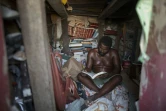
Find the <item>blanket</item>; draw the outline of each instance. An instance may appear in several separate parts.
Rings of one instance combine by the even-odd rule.
[[[104,96],[100,98],[99,98],[91,103],[91,104],[88,105],[89,107],[83,110],[86,111],[128,111],[129,108],[128,107],[129,103],[128,92],[124,87],[123,85],[118,85],[116,88]],[[79,92],[83,92],[81,93],[79,93],[81,98],[77,100],[72,103],[67,105],[66,111],[71,111],[74,109],[71,110],[71,108],[73,108],[78,111],[81,111],[81,106],[84,102],[83,103],[83,99],[85,99],[89,96],[91,96],[96,93],[95,92],[89,89],[80,83],[79,82],[78,88]],[[97,87],[102,87],[102,85],[101,85]]]

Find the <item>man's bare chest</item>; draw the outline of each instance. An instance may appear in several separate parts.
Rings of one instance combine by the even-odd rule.
[[[113,61],[111,56],[107,55],[108,56],[102,56],[104,57],[98,56],[94,57],[94,62],[93,60],[94,65],[105,66],[112,66]]]

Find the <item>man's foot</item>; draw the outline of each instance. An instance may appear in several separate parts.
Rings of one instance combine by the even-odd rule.
[[[85,109],[92,104],[93,104],[93,101],[97,99],[96,96],[96,94],[95,94],[91,96],[86,99],[85,102],[81,107],[81,111]]]

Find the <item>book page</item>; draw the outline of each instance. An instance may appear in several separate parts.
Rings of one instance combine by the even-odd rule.
[[[93,76],[96,74],[93,72],[87,72],[83,71],[81,72],[88,75],[93,79]]]
[[[92,79],[96,78],[98,76],[103,74],[107,74],[107,72],[100,72],[96,74],[95,74]]]
[[[84,73],[88,75],[93,79],[100,75],[105,74],[107,74],[107,72],[98,72],[100,73],[88,72],[82,71],[82,73]]]

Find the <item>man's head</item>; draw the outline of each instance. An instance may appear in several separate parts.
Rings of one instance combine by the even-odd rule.
[[[112,39],[111,38],[107,36],[103,36],[99,41],[98,48],[98,52],[100,56],[103,56],[108,53],[112,45]]]

